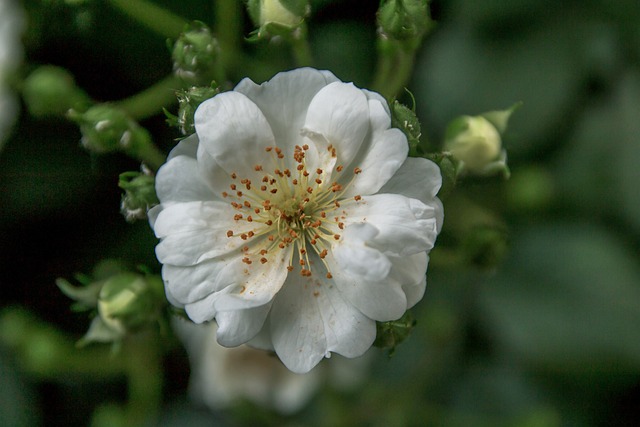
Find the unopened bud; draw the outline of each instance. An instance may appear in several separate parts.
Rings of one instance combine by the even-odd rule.
[[[295,30],[303,23],[305,18],[310,13],[310,8],[308,0],[249,0],[247,3],[248,12],[258,30],[253,35],[259,39],[266,36],[283,35],[291,34]]]
[[[389,352],[389,356],[392,356],[397,346],[409,336],[416,323],[415,319],[410,311],[406,311],[404,315],[400,319],[386,322],[377,322],[376,327],[376,338],[373,345],[380,348],[387,349]]]
[[[209,81],[212,79],[216,62],[218,60],[220,49],[218,41],[214,38],[210,28],[203,23],[195,20],[179,37],[173,45],[172,58],[174,63],[173,67],[176,75],[185,80],[196,83],[204,81]]]
[[[159,203],[155,190],[155,180],[154,176],[140,172],[131,172],[120,173],[118,186],[126,191],[122,198],[121,207],[121,211],[128,221],[132,221],[138,219],[144,219],[149,208]]]
[[[97,308],[101,320],[107,327],[120,334],[137,331],[158,321],[160,317],[160,313],[165,301],[163,284],[161,279],[155,276],[144,276],[132,273],[123,273],[105,280],[99,295]]]
[[[397,101],[392,102],[392,126],[396,127],[403,131],[408,141],[410,149],[410,155],[418,155],[417,151],[420,143],[421,131],[421,125],[413,109],[411,109]]]
[[[82,114],[75,111],[69,112],[68,117],[79,124],[82,135],[81,143],[87,150],[97,153],[105,153],[122,151],[136,158],[140,157],[140,152],[152,143],[150,134],[133,120],[122,110],[108,104],[99,104],[91,108]]]
[[[195,132],[194,117],[195,111],[200,104],[206,100],[211,98],[220,92],[214,81],[210,87],[194,87],[184,90],[180,90],[176,92],[179,104],[178,115],[174,116],[165,111],[170,125],[177,126],[183,135],[190,135]]]
[[[85,111],[89,106],[91,101],[86,93],[76,86],[73,76],[66,70],[62,68],[53,66],[43,66],[38,68],[34,71],[25,79],[23,89],[23,97],[26,105],[29,111],[33,116],[40,117],[62,117],[71,109],[78,111]]]
[[[397,40],[403,41],[413,39],[417,41],[421,40],[433,24],[430,15],[427,0],[386,0],[381,5],[378,11],[378,24],[382,33],[388,37]]]
[[[447,130],[445,145],[445,149],[451,153],[455,159],[463,163],[465,168],[470,172],[475,173],[481,173],[485,167],[498,158],[501,152],[502,144],[500,135],[494,125],[482,116],[470,117],[472,116],[462,116],[451,123]]]

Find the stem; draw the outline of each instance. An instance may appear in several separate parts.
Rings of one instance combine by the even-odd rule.
[[[216,20],[217,34],[219,40],[225,48],[235,51],[239,49],[241,40],[240,35],[242,31],[241,27],[242,17],[240,5],[242,4],[236,0],[216,0],[214,3]]]
[[[134,157],[142,162],[154,171],[156,171],[165,163],[166,157],[149,139],[148,143],[142,144],[136,149],[136,153],[131,157]]]
[[[310,66],[313,64],[313,60],[307,36],[307,29],[304,23],[298,28],[299,34],[293,36],[291,39],[292,50],[297,67]]]
[[[113,6],[134,20],[160,35],[166,38],[176,39],[184,29],[187,24],[187,21],[164,8],[158,6],[147,0],[109,0]]]
[[[127,368],[129,394],[128,409],[130,425],[151,425],[157,418],[161,405],[163,382],[159,344],[150,337],[138,341],[139,337],[131,337],[125,348],[128,363]]]
[[[170,75],[162,80],[141,92],[115,103],[115,105],[123,110],[133,118],[137,120],[141,120],[152,116],[177,102],[175,91],[183,86],[181,80],[174,75]]]
[[[384,40],[380,39],[378,47],[379,55],[376,72],[372,86],[373,90],[379,92],[388,100],[395,98],[407,84],[411,76],[415,59],[416,49],[409,48],[394,40]]]

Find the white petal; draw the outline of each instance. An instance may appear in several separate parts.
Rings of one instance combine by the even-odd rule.
[[[241,239],[238,234],[257,230],[260,225],[256,226],[246,221],[234,221],[233,216],[235,212],[229,205],[221,202],[189,202],[175,204],[168,206],[158,215],[154,225],[156,236],[161,238],[161,242],[156,246],[156,256],[160,262],[180,266],[188,266],[232,252],[249,242]],[[233,237],[226,236],[229,229],[236,233]]]
[[[441,186],[442,180],[440,170],[436,164],[429,160],[421,158],[407,158],[394,176],[380,189],[380,193],[390,193],[401,194],[408,197],[417,199],[427,203],[435,197]]]
[[[342,209],[346,214],[345,223],[368,223],[374,226],[379,230],[379,234],[367,244],[388,253],[405,256],[429,250],[433,247],[438,231],[436,203],[427,205],[416,199],[412,199],[396,194],[377,194],[370,196],[363,196],[361,202],[349,201],[342,204]]]
[[[405,309],[409,309],[422,299],[424,295],[426,287],[426,274],[429,257],[424,251],[407,257],[392,257],[391,259],[393,266],[390,273],[390,278],[402,284],[402,289],[406,296],[407,303]]]
[[[217,278],[221,270],[225,267],[224,263],[216,259],[203,262],[202,263],[187,267],[164,264],[162,268],[162,275],[165,285],[165,287],[175,300],[179,301],[181,305],[195,302],[218,290],[217,282]]]
[[[216,271],[215,278],[210,278],[211,283],[205,283],[192,292],[205,293],[200,291],[206,288],[213,291],[201,299],[185,304],[185,309],[190,318],[197,323],[210,320],[220,312],[225,311],[247,309],[264,305],[270,302],[282,286],[287,276],[286,261],[290,255],[285,250],[264,265],[258,262],[248,265],[243,262],[244,253],[230,258],[221,258],[214,261],[220,265],[210,267]],[[189,287],[192,283],[176,284],[171,288],[172,292],[184,294],[191,295],[188,290],[180,289],[180,286]]]
[[[180,155],[170,158],[159,170],[156,177],[155,185],[157,196],[162,203],[212,200],[214,196],[211,190],[203,181],[200,174],[198,173],[197,162],[195,158]]]
[[[350,259],[343,259],[339,262],[330,254],[325,260],[328,264],[337,287],[345,298],[366,316],[372,319],[380,321],[386,321],[398,319],[406,311],[407,301],[401,283],[388,273],[393,272],[391,261],[385,257],[386,263],[386,274],[372,275],[358,275],[358,270],[348,266],[344,269],[344,265],[349,263]],[[336,248],[333,252],[339,260],[345,254]],[[370,264],[371,269],[377,269],[376,265]]]
[[[378,250],[367,246],[366,243],[379,234],[378,230],[372,225],[365,223],[358,223],[347,226],[344,232],[339,244],[332,248],[333,255],[340,270],[348,275],[363,281],[378,281],[384,279],[388,276],[391,267],[391,263],[387,257]]]
[[[278,293],[271,311],[270,322],[272,340],[276,352],[285,365],[291,370],[298,373],[308,372],[324,357],[329,355],[332,351],[348,357],[356,357],[362,355],[371,345],[375,338],[375,322],[365,316],[347,302],[333,284],[327,280],[312,277],[308,279],[298,275],[292,274],[282,290]]]
[[[168,156],[167,161],[175,157],[180,156],[186,156],[195,159],[198,146],[198,138],[196,134],[194,134],[180,141],[171,151]]]
[[[223,192],[231,193],[230,185],[235,183],[234,182],[229,173],[213,159],[213,158],[205,149],[202,145],[198,147],[197,154],[197,171],[204,183],[210,187],[212,191],[216,196],[215,200],[226,200],[223,196]]]
[[[232,91],[222,93],[202,103],[195,112],[195,123],[196,131],[200,140],[200,146],[229,174],[236,172],[241,178],[248,178],[255,182],[261,176],[254,170],[254,166],[261,165],[268,169],[274,169],[270,157],[266,155],[265,149],[269,146],[275,146],[275,140],[269,124],[261,111],[251,100],[241,93]]]
[[[255,337],[262,328],[268,313],[271,308],[271,304],[265,304],[265,305],[247,309],[228,311],[219,311],[216,316],[216,321],[218,325],[217,340],[219,344],[228,347],[234,347],[245,343]]]
[[[312,100],[309,106],[303,129],[305,135],[314,139],[322,137],[327,143],[332,145],[336,150],[338,161],[344,165],[349,165],[357,153],[369,130],[369,109],[367,99],[364,93],[352,84],[334,82],[321,89]]]
[[[375,194],[399,169],[407,157],[408,151],[408,145],[405,135],[398,129],[390,128],[390,117],[379,100],[369,100],[370,111],[371,131],[370,142],[361,148],[364,152],[356,158],[339,182],[345,184],[353,178],[353,171],[356,166],[363,171],[358,174],[342,196],[348,198],[357,195]]]
[[[292,158],[294,145],[302,145],[300,131],[303,126],[309,104],[318,91],[327,85],[338,80],[334,75],[326,71],[320,71],[309,68],[303,68],[286,72],[278,73],[269,81],[259,85],[247,78],[241,81],[233,90],[244,94],[258,106],[268,121],[278,145],[285,153],[285,158]]]

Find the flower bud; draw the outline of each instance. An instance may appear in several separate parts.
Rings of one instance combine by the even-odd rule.
[[[190,135],[195,132],[194,117],[195,110],[203,102],[219,93],[219,87],[214,83],[208,87],[197,87],[195,86],[185,90],[180,90],[176,92],[179,104],[178,116],[174,116],[166,112],[169,124],[173,126],[177,126],[183,135]]]
[[[284,35],[289,34],[297,28],[303,23],[304,19],[310,12],[310,8],[308,0],[249,0],[247,3],[248,12],[258,30],[255,34],[257,39],[271,35]]]
[[[409,336],[416,323],[412,313],[410,311],[406,311],[404,315],[399,320],[384,322],[376,322],[376,338],[373,345],[380,348],[389,350],[389,356],[392,356],[397,346]]]
[[[69,118],[79,124],[82,135],[81,143],[87,150],[97,153],[106,153],[118,151],[123,151],[134,157],[139,157],[140,151],[151,143],[151,138],[148,132],[129,117],[124,111],[108,104],[98,104],[81,114],[73,110],[68,113]]]
[[[138,219],[145,219],[147,211],[149,208],[159,203],[155,190],[155,177],[147,173],[130,171],[120,174],[119,179],[118,186],[125,191],[121,203],[121,212],[129,222]]]
[[[392,105],[392,126],[398,128],[403,131],[408,141],[410,149],[410,155],[416,155],[420,143],[421,129],[420,123],[414,111],[406,106],[395,100]]]
[[[87,94],[76,86],[73,76],[66,70],[62,68],[53,66],[42,66],[35,70],[25,79],[23,89],[23,97],[26,105],[29,111],[33,116],[40,117],[63,116],[71,109],[78,111],[85,111],[91,102]]]
[[[517,103],[505,110],[487,112],[477,116],[462,116],[455,119],[449,124],[446,131],[444,147],[458,163],[458,174],[470,173],[483,176],[501,174],[506,179],[511,175],[508,167],[506,150],[502,149],[502,134],[506,131],[509,118],[514,111],[520,107],[521,103]]]
[[[174,72],[179,77],[187,81],[195,82],[210,81],[213,75],[215,64],[218,58],[220,49],[218,41],[214,38],[210,28],[203,23],[195,20],[179,37],[173,45],[172,55]]]
[[[107,327],[120,334],[137,331],[158,321],[164,301],[164,289],[162,281],[156,276],[144,276],[132,273],[122,273],[105,280],[99,295],[97,307],[100,318]]]
[[[420,40],[432,26],[427,0],[386,0],[381,5],[378,11],[378,24],[382,33],[390,38],[398,40]]]
[[[451,123],[448,128],[446,136],[445,149],[451,152],[454,158],[463,163],[465,168],[470,172],[479,173],[490,163],[497,159],[501,151],[501,137],[494,125],[482,116],[471,117],[469,116],[462,116]]]

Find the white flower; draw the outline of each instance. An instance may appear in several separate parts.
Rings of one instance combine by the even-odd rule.
[[[214,323],[198,325],[176,318],[172,323],[177,334],[184,344],[189,356],[191,368],[191,376],[189,384],[189,392],[192,399],[207,406],[213,410],[223,409],[244,398],[258,405],[270,408],[284,414],[288,414],[298,411],[310,400],[318,389],[322,379],[319,371],[315,370],[305,375],[292,373],[281,364],[278,359],[266,352],[254,349],[245,345],[232,348],[226,348],[218,344],[215,339],[217,327]]]
[[[20,39],[24,25],[24,16],[23,12],[13,0],[0,0],[0,113],[0,149],[5,138],[17,115],[18,105],[15,95],[7,86],[7,80],[11,74],[17,70],[22,58],[22,50]]]
[[[408,146],[403,132],[390,127],[390,112],[383,97],[342,82],[329,72],[305,68],[279,74],[261,86],[245,78],[233,91],[222,93],[202,103],[195,113],[196,134],[184,140],[174,149],[156,177],[156,190],[161,203],[149,212],[154,231],[161,240],[156,249],[170,303],[183,308],[196,324],[215,319],[218,325],[217,341],[228,348],[245,343],[262,348],[273,349],[286,366],[294,372],[307,372],[333,351],[350,358],[362,355],[372,344],[376,335],[375,321],[395,320],[424,296],[428,255],[442,224],[442,206],[436,195],[442,181],[437,166],[426,159],[407,158]]]

